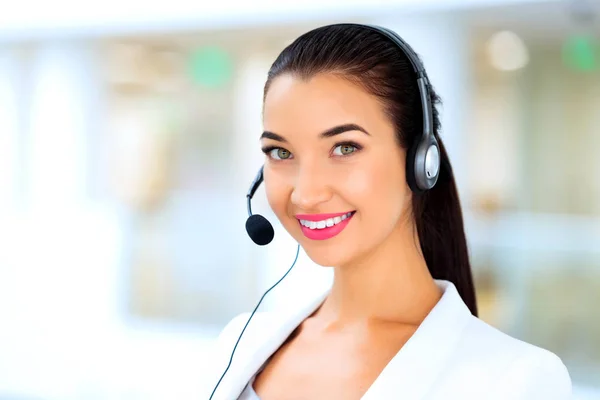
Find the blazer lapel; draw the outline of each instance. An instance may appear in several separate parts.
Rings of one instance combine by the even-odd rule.
[[[364,400],[375,400],[387,398],[401,398],[405,400],[415,400],[424,398],[446,366],[449,358],[455,349],[463,331],[472,317],[471,313],[463,302],[454,285],[449,281],[436,280],[437,285],[445,292],[440,300],[428,315],[410,339],[384,369],[376,380],[362,398]]]
[[[237,399],[251,378],[278,349],[300,324],[316,310],[323,303],[328,291],[314,297],[308,302],[283,311],[269,313],[268,321],[254,320],[255,316],[248,326],[240,342],[229,371],[223,382],[223,391],[216,397],[220,400],[232,400]],[[244,347],[244,338],[247,334],[247,341]],[[254,322],[258,323],[253,327]],[[240,353],[240,348],[244,349]]]

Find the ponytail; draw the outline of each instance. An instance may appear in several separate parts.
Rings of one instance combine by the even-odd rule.
[[[438,139],[442,163],[438,181],[432,189],[420,195],[415,195],[413,202],[413,210],[422,251],[429,270],[434,279],[446,280],[453,283],[462,299],[474,316],[478,316],[476,299],[462,214],[460,202],[452,169],[446,150],[442,142]]]

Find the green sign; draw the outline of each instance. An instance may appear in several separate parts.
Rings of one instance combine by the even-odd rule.
[[[232,75],[233,65],[228,53],[219,47],[205,47],[195,51],[191,54],[190,67],[190,73],[194,82],[202,86],[212,88],[220,87],[228,82]]]
[[[585,35],[576,35],[568,38],[563,47],[563,60],[567,66],[578,71],[585,71],[587,72],[596,70],[598,62],[593,38]]]

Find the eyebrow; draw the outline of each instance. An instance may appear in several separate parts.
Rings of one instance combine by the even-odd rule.
[[[323,132],[318,136],[321,138],[329,138],[340,134],[349,131],[360,131],[366,134],[366,135],[370,135],[368,131],[356,124],[351,123],[347,124],[340,125],[330,128]],[[268,131],[264,131],[259,139],[270,139],[284,143],[289,143],[286,139],[280,135],[273,132]]]

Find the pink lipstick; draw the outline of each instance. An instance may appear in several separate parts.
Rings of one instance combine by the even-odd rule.
[[[327,240],[337,235],[343,231],[348,224],[350,220],[354,215],[355,211],[349,211],[351,212],[320,214],[300,214],[296,215],[304,235],[308,238],[314,240]]]

